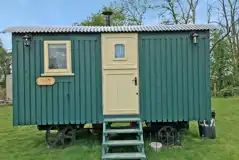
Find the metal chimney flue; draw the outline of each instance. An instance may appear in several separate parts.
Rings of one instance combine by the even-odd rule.
[[[110,18],[113,13],[112,11],[105,11],[101,13],[105,16],[105,24],[106,26],[110,26],[111,25]]]

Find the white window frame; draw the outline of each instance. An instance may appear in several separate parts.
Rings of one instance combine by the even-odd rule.
[[[117,43],[113,43],[113,48],[114,46],[113,50],[114,50],[112,57],[114,61],[127,61],[128,60],[127,55],[127,46],[125,41],[118,41]],[[120,45],[124,45],[124,57],[122,58],[116,58],[115,55],[115,46],[120,44]]]

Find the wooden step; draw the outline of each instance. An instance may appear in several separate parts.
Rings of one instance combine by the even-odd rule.
[[[106,134],[117,134],[132,133],[141,133],[143,132],[138,129],[108,129],[103,132]]]
[[[134,126],[111,126],[110,129],[138,129],[140,127]]]
[[[142,120],[139,118],[106,118],[105,117],[104,122],[137,122]]]
[[[142,145],[145,143],[143,141],[137,140],[111,140],[107,142],[102,143],[104,144],[102,145],[109,146],[131,146],[138,145]]]
[[[142,153],[108,153],[103,156],[102,157],[103,160],[110,159],[139,159],[146,158],[146,155]]]

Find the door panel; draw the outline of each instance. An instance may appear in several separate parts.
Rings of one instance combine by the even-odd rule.
[[[103,55],[102,61],[103,59],[103,68],[106,69],[133,69],[137,70],[138,64],[138,47],[137,34],[133,34],[129,33],[128,34],[124,34],[120,33],[122,34],[102,34],[103,41],[102,42]],[[123,58],[115,58],[115,45],[119,45],[118,44],[124,45],[125,51],[125,57]]]
[[[129,33],[111,34],[102,34],[102,67],[103,81],[102,86],[103,84],[103,109],[104,115],[129,114],[139,114],[138,86],[139,82],[138,81],[138,45],[137,34]],[[137,84],[135,84],[135,77],[137,80]]]
[[[104,74],[104,84],[108,84],[103,87],[105,99],[104,109],[104,113],[109,113],[113,114],[122,113],[132,113],[132,114],[136,113],[136,109],[138,108],[138,88],[135,84],[134,79],[134,77],[138,77],[134,71],[130,70],[118,70],[114,71],[110,70],[111,71],[106,71]]]

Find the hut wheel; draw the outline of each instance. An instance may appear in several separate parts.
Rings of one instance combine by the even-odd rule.
[[[160,142],[164,145],[166,146],[170,146],[177,145],[180,143],[179,140],[179,134],[176,129],[171,126],[165,126],[161,128],[158,132],[158,137],[157,135],[159,142]]]
[[[75,129],[71,126],[68,126],[64,128],[63,127],[62,132],[64,141],[63,144],[64,145],[66,146],[71,145],[73,144],[76,138],[76,133]]]
[[[72,144],[75,140],[75,135],[76,137],[75,130],[75,129],[70,126],[58,127],[60,126],[50,126],[46,131],[46,141],[49,147],[49,148],[64,147]]]

